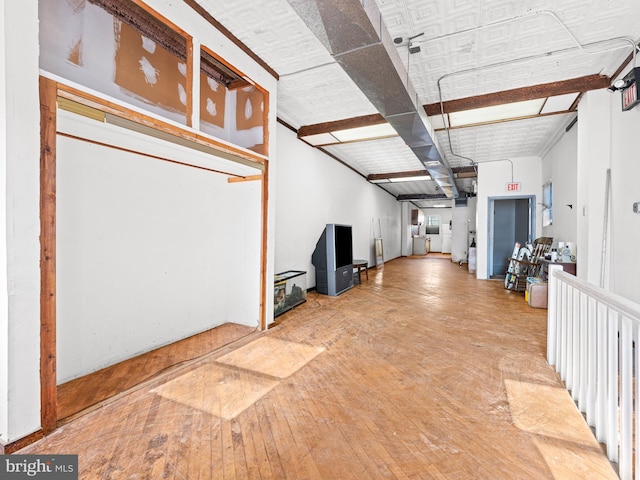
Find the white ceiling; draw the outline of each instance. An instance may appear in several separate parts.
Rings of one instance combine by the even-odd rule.
[[[623,64],[640,38],[640,0],[405,0],[375,0],[391,38],[403,38],[396,47],[421,104],[426,105],[507,91],[595,75],[612,76]],[[376,114],[377,110],[333,58],[288,2],[303,4],[317,0],[198,0],[199,4],[275,71],[279,74],[277,115],[282,121],[297,130],[301,127]],[[492,160],[519,157],[543,156],[577,113],[570,112],[561,114],[438,131],[435,136],[441,154],[452,169]],[[401,139],[397,137],[321,147],[364,176],[375,174],[424,170],[423,165]],[[381,185],[393,195],[438,194],[437,186],[431,180]],[[472,179],[457,180],[459,192],[472,191]],[[407,39],[414,36],[412,47],[421,47],[419,52],[410,54]],[[425,207],[428,203],[415,200],[416,205]],[[434,126],[443,120],[432,118]]]

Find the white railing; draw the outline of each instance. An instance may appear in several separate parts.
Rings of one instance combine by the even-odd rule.
[[[563,272],[560,266],[550,265],[549,278],[547,359],[550,365],[554,365],[579,408],[585,414],[587,423],[594,428],[597,440],[606,445],[608,458],[618,464],[618,474],[621,479],[640,479],[640,449],[636,440],[640,438],[640,383],[636,382],[636,370],[640,364],[640,355],[638,347],[640,324],[640,305]]]

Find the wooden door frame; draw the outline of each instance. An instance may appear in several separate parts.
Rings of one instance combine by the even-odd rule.
[[[263,174],[246,180],[261,179],[261,231],[259,325],[260,330],[266,330],[267,285],[266,281],[268,261],[267,254],[268,200],[268,178],[269,162],[263,156],[219,142],[205,136],[156,119],[42,76],[39,80],[40,112],[40,256],[41,282],[40,305],[40,346],[41,430],[45,435],[57,427],[56,318],[56,158],[58,97],[69,99],[82,105],[121,117],[139,124],[218,151],[226,158],[230,155],[260,166]]]

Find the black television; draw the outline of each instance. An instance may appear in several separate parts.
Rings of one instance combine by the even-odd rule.
[[[335,296],[353,287],[353,268],[352,229],[351,225],[327,224],[318,241],[312,256],[312,262],[316,270],[316,290],[320,293]]]

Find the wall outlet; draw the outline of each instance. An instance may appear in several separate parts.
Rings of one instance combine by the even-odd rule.
[[[633,203],[633,212],[636,213],[640,213],[640,202],[637,202]]]

